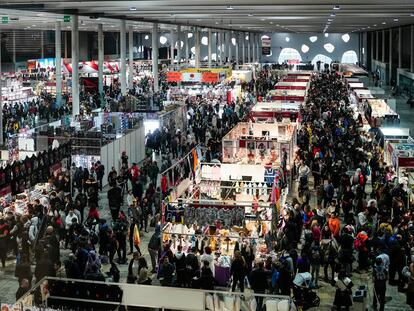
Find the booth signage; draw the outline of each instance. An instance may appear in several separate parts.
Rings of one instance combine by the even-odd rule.
[[[167,82],[181,82],[183,78],[182,75],[182,73],[178,72],[167,72],[166,77]]]
[[[205,83],[215,83],[219,82],[219,73],[207,72],[203,72],[202,75],[202,82]]]
[[[71,17],[69,15],[65,15],[63,18],[63,20],[65,23],[69,23],[71,21]]]
[[[185,82],[201,82],[202,80],[202,73],[182,73],[182,81]]]
[[[3,16],[2,19],[2,24],[8,24],[9,20],[9,17],[7,16]]]
[[[262,55],[271,55],[271,38],[267,36],[263,36],[261,40],[262,42]]]

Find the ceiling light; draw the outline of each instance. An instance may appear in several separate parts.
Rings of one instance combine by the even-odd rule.
[[[324,36],[327,37],[330,35],[327,33],[326,32]]]
[[[228,5],[226,9],[229,10],[233,10],[233,8],[230,4],[229,7]]]
[[[335,10],[340,10],[340,6],[338,5],[336,5],[332,8]]]
[[[275,25],[278,27],[281,25],[277,24]]]
[[[197,21],[201,21],[201,19],[197,19]]]
[[[333,20],[332,19],[328,19],[328,22],[332,22]]]
[[[400,19],[396,18],[395,17],[394,22],[398,22],[399,20]]]
[[[248,16],[251,17],[254,15],[250,13],[249,12]]]
[[[45,15],[43,13],[40,13],[36,15],[40,17],[43,16]]]
[[[273,22],[270,22],[270,24],[273,24]]]
[[[217,21],[214,23],[217,25],[220,23]]]
[[[336,12],[335,14],[334,12],[330,14],[331,17],[335,17],[336,16]]]
[[[414,17],[414,13],[410,13],[410,16],[413,17]]]
[[[36,27],[36,25],[31,25],[31,27]]]
[[[265,18],[261,18],[261,21],[265,21]]]
[[[377,27],[377,24],[372,25],[375,27]]]
[[[135,7],[130,7],[129,10],[131,11],[135,11],[138,9]]]
[[[367,29],[370,29],[370,26],[368,26]]]
[[[385,23],[387,22],[382,22],[383,25],[387,24]]]

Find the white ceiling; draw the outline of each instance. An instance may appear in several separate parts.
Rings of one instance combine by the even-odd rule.
[[[247,31],[302,32],[346,32],[372,30],[414,23],[414,0],[290,0],[262,0],[258,1],[246,0],[178,0],[110,1],[104,0],[98,1],[84,0],[80,1],[64,0],[0,0],[0,16],[16,14],[21,20],[0,27],[11,27],[13,23],[18,28],[20,23],[27,27],[25,17],[29,18],[30,25],[44,22],[45,26],[64,15],[77,14],[85,16],[83,28],[93,27],[98,22],[104,22],[109,24],[104,28],[118,27],[118,23],[112,19],[124,18],[136,22],[137,31],[146,31],[150,29],[151,25],[145,22],[157,21],[162,24],[166,24],[165,28],[169,28],[168,24],[176,24]],[[100,16],[100,21],[92,20],[88,16]],[[24,10],[27,12],[23,14],[18,10]],[[334,9],[335,5],[339,5],[339,9]],[[328,26],[328,19],[332,20]]]

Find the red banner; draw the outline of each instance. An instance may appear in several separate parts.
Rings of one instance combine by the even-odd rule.
[[[304,101],[304,96],[272,96],[272,100],[278,100],[295,101]]]
[[[293,77],[291,78],[287,78],[283,79],[283,82],[309,82],[309,80],[305,79],[297,79]]]
[[[401,167],[410,167],[410,168],[414,167],[414,158],[398,158],[398,166]]]
[[[284,85],[280,86],[276,85],[275,88],[275,89],[284,90],[306,90],[306,87],[304,86],[290,86]]]
[[[203,72],[202,75],[202,82],[205,83],[215,83],[219,82],[219,73],[207,72]]]
[[[182,74],[179,72],[167,72],[166,77],[167,82],[181,82],[182,80]]]

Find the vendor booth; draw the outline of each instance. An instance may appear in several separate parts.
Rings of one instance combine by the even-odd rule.
[[[296,90],[305,90],[309,87],[309,83],[307,82],[287,82],[283,81],[285,82],[279,82],[275,85],[275,89],[279,89],[281,90],[285,89]]]
[[[259,102],[255,104],[252,108],[249,116],[252,121],[257,122],[266,122],[271,123],[276,122],[283,122],[283,119],[287,119],[291,122],[294,122],[299,119],[300,102],[290,101],[272,101],[268,102]]]
[[[296,123],[276,123],[272,124],[264,123],[238,123],[228,134],[223,137],[223,163],[263,164],[264,165],[270,162],[276,165],[290,165],[293,160],[293,150],[296,145]]]
[[[363,102],[362,106],[365,117],[371,126],[372,127],[382,127],[387,126],[394,127],[398,126],[400,122],[400,118],[398,114],[391,109],[384,99],[368,99]]]
[[[269,93],[268,93],[272,100],[276,100],[295,101],[304,101],[306,96],[306,90],[288,89],[276,89],[274,90],[270,90]]]

